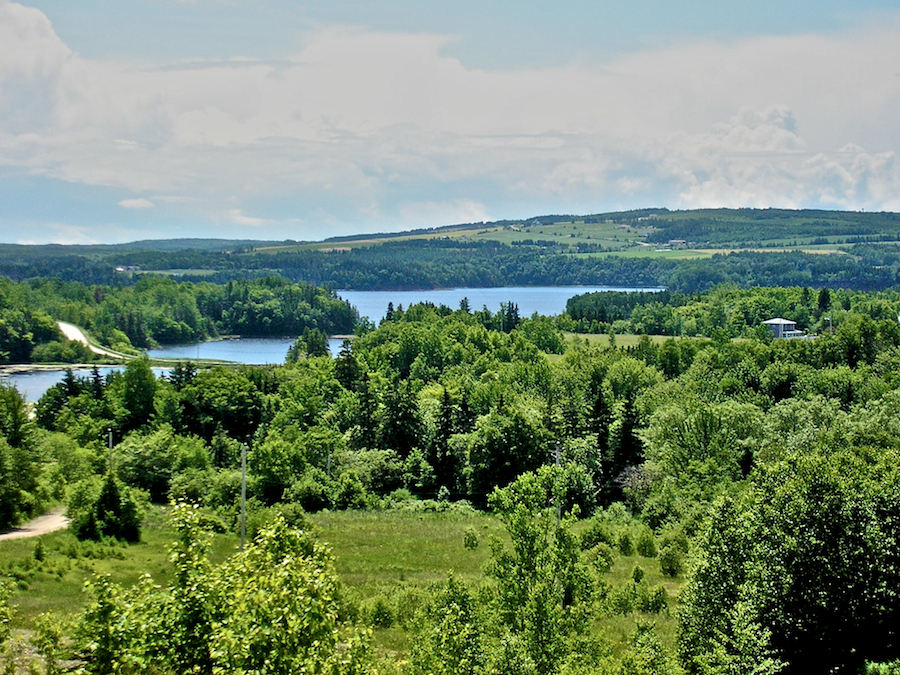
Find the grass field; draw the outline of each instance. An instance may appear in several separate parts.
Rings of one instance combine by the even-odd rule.
[[[86,600],[83,584],[97,574],[109,574],[114,581],[127,586],[135,583],[145,574],[151,575],[157,583],[164,584],[171,580],[172,567],[169,561],[169,548],[176,537],[161,514],[155,514],[149,523],[144,526],[140,543],[132,545],[105,545],[92,542],[80,542],[66,529],[38,537],[0,542],[0,576],[13,585],[11,604],[17,607],[12,625],[17,628],[31,628],[36,617],[44,611],[70,615],[80,610]],[[232,535],[215,535],[211,544],[210,559],[221,561],[238,549],[238,538]],[[43,549],[43,561],[37,560],[34,554],[39,540]]]
[[[564,335],[568,340],[580,339],[585,340],[590,344],[608,347],[610,342],[608,334],[578,333],[565,332]],[[615,337],[617,347],[621,348],[626,347],[636,347],[639,343],[642,336],[634,334],[617,334]],[[660,344],[673,337],[664,335],[649,335],[651,342],[655,344]]]
[[[446,513],[370,512],[342,511],[310,515],[317,537],[329,544],[336,558],[337,572],[344,583],[365,592],[374,592],[378,587],[399,582],[426,584],[443,582],[451,570],[460,578],[471,580],[480,577],[489,552],[488,540],[491,535],[503,536],[502,526],[496,518],[481,513],[465,514]],[[480,545],[474,551],[464,548],[464,535],[467,528],[474,528],[479,536]]]
[[[490,223],[381,236],[364,235],[338,242],[306,242],[256,248],[254,253],[276,253],[306,250],[342,250],[394,241],[442,238],[500,242],[507,244],[529,240],[563,246],[594,244],[604,247],[602,252],[579,255],[619,255],[627,257],[646,257],[678,260],[710,257],[714,253],[746,251],[769,253],[800,251],[808,253],[845,254],[846,242],[854,236],[853,226],[834,219],[828,220],[838,229],[826,236],[810,234],[784,237],[784,219],[779,217],[765,219],[736,212],[717,211],[711,212],[702,211],[661,213],[655,219],[621,222],[610,220],[587,222],[579,217],[546,224],[527,220],[517,224]],[[648,235],[667,222],[694,217],[706,219],[716,227],[729,226],[734,230],[724,239],[719,233],[709,239],[702,235],[692,248],[670,248],[664,243],[646,243]],[[798,216],[790,222],[800,226],[829,219]],[[848,228],[842,235],[842,227]]]
[[[334,555],[337,574],[347,591],[347,598],[358,607],[357,621],[371,622],[373,606],[388,602],[398,618],[391,625],[374,626],[374,645],[379,653],[392,659],[408,654],[411,644],[411,619],[435,588],[445,583],[449,573],[474,587],[486,582],[485,568],[490,556],[490,539],[509,540],[500,521],[492,515],[475,512],[348,511],[315,513],[308,517],[315,537],[328,544]],[[80,543],[66,530],[39,537],[43,551],[43,561],[34,558],[38,538],[0,542],[0,575],[13,584],[14,629],[32,630],[36,617],[43,612],[74,616],[85,604],[84,583],[96,574],[109,574],[115,582],[128,586],[147,573],[161,586],[170,583],[172,572],[168,551],[176,536],[160,512],[143,529],[141,543],[129,546]],[[623,649],[641,618],[656,622],[658,633],[668,646],[674,646],[675,620],[672,611],[650,616],[637,612],[620,614],[598,611],[591,632],[617,651]],[[605,579],[613,588],[630,580],[635,565],[641,565],[651,586],[664,585],[672,608],[682,583],[662,576],[656,559],[617,555]],[[238,550],[238,539],[235,535],[216,535],[212,541],[211,559],[217,563]],[[467,530],[477,533],[478,545],[473,548],[464,546],[464,536]]]

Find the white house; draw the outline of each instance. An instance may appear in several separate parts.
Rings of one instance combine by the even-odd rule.
[[[773,318],[763,322],[772,332],[774,337],[786,339],[804,337],[804,332],[796,329],[796,322],[791,321],[781,318]]]

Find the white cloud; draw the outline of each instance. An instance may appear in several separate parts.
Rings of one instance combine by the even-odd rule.
[[[154,203],[144,198],[135,198],[133,199],[127,199],[119,201],[118,205],[127,209],[148,209],[154,207]]]
[[[900,22],[842,35],[749,38],[731,43],[706,42],[636,54],[611,64],[513,72],[471,70],[441,53],[446,38],[430,35],[377,34],[335,29],[319,33],[289,62],[269,63],[247,59],[144,66],[86,60],[72,53],[39,11],[0,0],[0,164],[65,181],[152,194],[207,221],[262,228],[300,216],[307,223],[421,226],[510,215],[501,210],[517,203],[547,211],[659,204],[674,206],[831,205],[846,208],[891,208],[900,193],[900,174],[893,155],[900,149],[900,130],[894,122],[899,104]],[[247,216],[241,206],[274,198],[290,205],[277,220]],[[153,205],[147,200],[125,200],[123,208]],[[18,112],[24,100],[35,114]]]
[[[454,223],[463,223],[480,222],[491,220],[484,205],[474,200],[457,200],[449,202],[437,202],[433,201],[421,202],[409,202],[403,205],[399,212],[401,224],[410,228],[431,227]]]
[[[87,245],[101,243],[97,237],[97,233],[86,227],[69,225],[62,223],[54,222],[47,224],[42,224],[38,229],[46,235],[40,239],[18,239],[17,243],[25,245],[51,243],[66,245]]]
[[[233,209],[228,212],[229,219],[233,224],[245,226],[258,227],[263,225],[267,222],[262,218],[251,217],[246,215],[239,209]]]

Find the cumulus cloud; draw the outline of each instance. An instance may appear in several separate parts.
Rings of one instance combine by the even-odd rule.
[[[846,208],[896,209],[900,178],[894,156],[900,144],[900,131],[893,122],[900,102],[898,22],[847,34],[748,38],[726,44],[712,41],[639,53],[612,63],[514,72],[473,70],[444,54],[446,38],[433,35],[376,34],[355,30],[321,30],[295,57],[276,63],[245,59],[136,66],[83,59],[70,51],[39,11],[0,0],[0,164],[64,181],[155,194],[172,205],[186,205],[211,221],[258,228],[276,221],[245,215],[246,203],[277,199],[288,218],[302,217],[304,222],[429,225],[513,215],[510,210],[585,210],[653,204],[676,206],[832,206]],[[149,208],[149,200],[123,199],[123,208]],[[30,113],[9,102],[28,102]]]
[[[154,203],[144,198],[135,198],[133,199],[127,199],[119,201],[118,205],[127,209],[148,209],[154,207]]]

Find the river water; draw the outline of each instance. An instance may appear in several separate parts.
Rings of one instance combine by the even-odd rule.
[[[367,317],[377,324],[383,319],[389,303],[406,308],[415,303],[428,302],[457,309],[465,297],[472,311],[486,307],[493,312],[498,312],[501,303],[513,302],[517,304],[520,316],[527,317],[534,313],[551,316],[563,313],[568,298],[585,293],[611,291],[659,290],[616,287],[578,287],[526,287],[470,288],[412,291],[338,291],[339,295],[357,308],[361,317]],[[237,338],[186,345],[175,345],[147,351],[150,358],[180,360],[205,359],[256,365],[283,363],[288,350],[296,338]],[[47,389],[63,379],[65,369],[7,375],[2,378],[3,383],[15,385],[28,400],[37,400]],[[338,354],[343,338],[331,338],[328,345],[333,356]],[[115,370],[121,370],[122,366],[104,366],[99,369],[104,376]],[[90,376],[90,369],[75,373],[80,377]],[[158,376],[170,369],[154,369]]]

